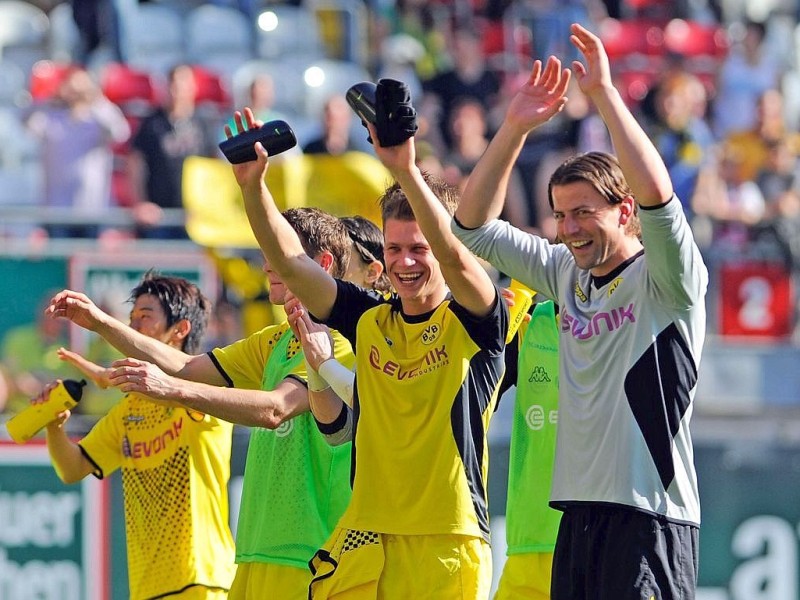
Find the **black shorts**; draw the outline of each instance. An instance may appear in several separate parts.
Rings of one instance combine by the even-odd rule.
[[[562,517],[554,551],[551,600],[694,600],[697,582],[699,530],[697,526],[673,522],[661,517],[622,507],[591,505],[567,507]]]

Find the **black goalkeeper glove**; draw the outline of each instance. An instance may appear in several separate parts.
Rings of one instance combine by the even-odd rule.
[[[376,100],[375,110],[376,120],[375,124],[378,140],[381,147],[387,147],[400,145],[409,138],[415,135],[418,129],[415,110],[411,103],[410,91],[405,83],[396,80],[383,78],[378,82],[375,94]]]

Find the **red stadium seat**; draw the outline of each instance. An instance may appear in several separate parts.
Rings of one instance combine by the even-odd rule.
[[[101,87],[105,95],[113,102],[122,108],[126,115],[142,115],[155,105],[157,101],[157,95],[155,86],[149,73],[131,67],[120,63],[109,63],[103,70],[101,77]]]
[[[231,97],[226,85],[218,74],[209,69],[199,65],[193,65],[192,68],[196,80],[197,90],[196,101],[198,105],[207,104],[211,104],[216,110],[227,112],[231,107]]]
[[[703,56],[721,59],[728,53],[729,43],[726,31],[722,26],[712,25],[680,19],[672,19],[664,29],[664,46],[667,51],[689,58]]]
[[[37,102],[44,101],[53,97],[66,77],[76,66],[69,63],[61,63],[48,60],[43,60],[35,63],[32,69],[29,82],[29,88],[32,99]]]
[[[612,60],[629,57],[633,55],[656,56],[664,55],[664,33],[662,25],[656,21],[643,19],[621,20],[606,18],[600,23],[599,34],[608,55]]]

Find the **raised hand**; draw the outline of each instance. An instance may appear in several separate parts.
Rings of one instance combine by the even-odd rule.
[[[566,93],[571,75],[569,69],[562,69],[560,60],[551,55],[543,69],[541,60],[535,60],[529,77],[509,103],[506,115],[506,123],[525,133],[545,123],[562,110],[567,101]]]
[[[416,158],[414,141],[413,137],[407,139],[399,144],[386,147],[380,145],[378,135],[375,126],[369,123],[365,123],[373,143],[376,155],[388,170],[396,177],[398,173],[407,172],[411,170],[415,165]]]
[[[60,360],[68,362],[80,370],[86,376],[92,380],[100,389],[105,389],[111,386],[110,379],[111,370],[96,364],[77,353],[62,347],[57,350],[57,354]]]
[[[257,160],[232,165],[232,169],[238,183],[242,188],[261,185],[268,169],[268,153],[260,142],[256,142],[254,147],[257,155]],[[239,133],[260,127],[264,124],[255,118],[253,112],[248,106],[241,111],[235,111],[234,116],[234,121],[236,125],[236,132],[232,130],[227,123],[224,127],[226,137],[230,138]]]
[[[571,24],[572,33],[570,39],[574,46],[583,54],[585,65],[579,61],[573,61],[572,68],[580,88],[590,98],[594,92],[602,88],[612,86],[612,81],[608,56],[600,38],[578,24]]]
[[[65,318],[82,327],[88,330],[94,330],[99,324],[105,313],[99,308],[84,294],[70,290],[63,290],[54,296],[45,310],[45,315],[51,318]]]

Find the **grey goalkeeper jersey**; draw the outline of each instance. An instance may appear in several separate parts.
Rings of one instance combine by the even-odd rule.
[[[475,230],[462,229],[455,221],[452,230],[471,250],[503,272],[556,301],[561,306],[560,351],[560,401],[557,446],[551,503],[558,508],[574,503],[597,503],[623,505],[681,522],[700,524],[700,511],[692,442],[689,430],[701,352],[706,330],[705,297],[709,276],[677,197],[661,207],[639,211],[645,250],[604,278],[596,278],[576,267],[570,250],[514,228],[504,221],[494,220]]]

